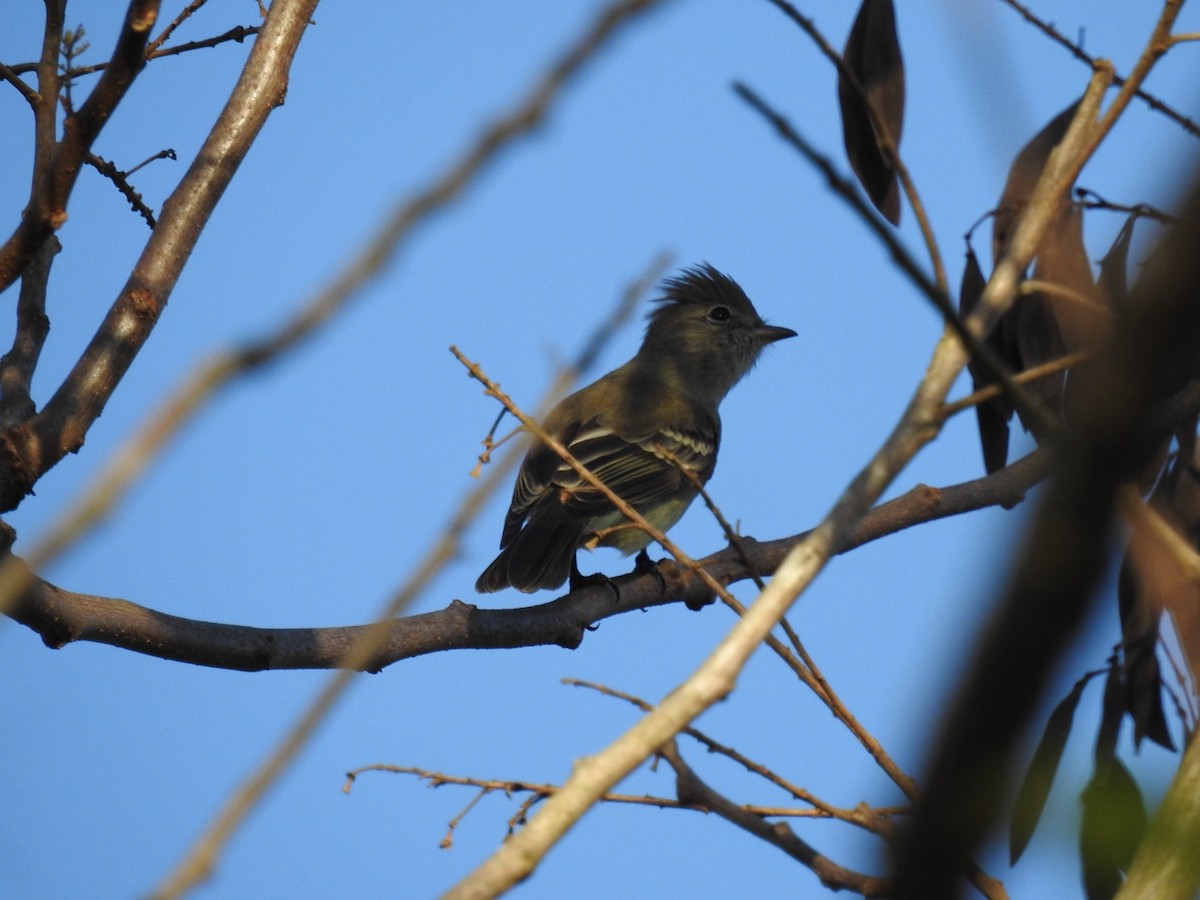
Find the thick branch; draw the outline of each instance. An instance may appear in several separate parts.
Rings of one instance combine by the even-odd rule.
[[[9,615],[41,635],[48,646],[58,648],[79,640],[102,643],[171,660],[238,670],[331,668],[342,664],[347,651],[371,626],[297,629],[276,629],[204,622],[168,615],[125,600],[69,592],[25,573],[33,585]],[[390,621],[387,635],[364,668],[375,670],[403,659],[445,650],[509,648],[548,645],[578,647],[587,629],[610,616],[679,601],[696,608],[711,600],[711,591],[699,578],[680,571],[666,592],[654,573],[637,572],[614,579],[620,595],[616,604],[608,588],[587,588],[537,606],[515,609],[485,610],[456,601],[441,611]],[[1049,470],[1050,456],[1040,450],[989,476],[942,488],[918,485],[899,497],[875,507],[863,519],[839,552],[844,552],[912,526],[992,506],[1013,507]],[[698,561],[717,582],[728,584],[771,573],[808,532],[765,542],[742,536],[740,551],[730,547]],[[1162,430],[1200,411],[1200,384],[1194,381],[1154,411],[1153,427]]]
[[[56,648],[78,640],[93,641],[172,660],[239,670],[330,668],[341,665],[347,651],[371,626],[298,629],[271,629],[197,621],[169,615],[124,600],[71,593],[35,577],[32,588],[12,611],[11,616],[40,634],[47,645]],[[407,658],[445,650],[506,648],[547,645],[578,647],[587,629],[610,616],[677,602],[700,606],[711,598],[711,591],[698,577],[681,574],[664,594],[662,582],[652,573],[641,572],[616,578],[619,600],[607,586],[587,588],[537,606],[514,609],[481,609],[456,601],[444,610],[390,621],[387,636],[364,668],[375,670]],[[918,524],[994,505],[1013,505],[1044,475],[1047,465],[1046,453],[1040,451],[988,477],[941,489],[921,485],[869,512],[843,549],[849,549]],[[805,537],[806,533],[764,543],[743,537],[743,550],[756,572],[769,574],[795,545]],[[699,562],[718,582],[728,584],[752,577],[738,552],[728,548]]]

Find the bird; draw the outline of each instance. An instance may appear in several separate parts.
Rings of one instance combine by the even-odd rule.
[[[717,407],[732,387],[752,368],[766,345],[798,335],[792,329],[766,324],[738,283],[709,264],[700,262],[663,281],[640,348],[631,360],[559,402],[544,419],[543,429],[561,443],[585,467],[663,533],[679,520],[699,491],[680,469],[692,473],[702,486],[713,475],[722,431]],[[559,587],[570,577],[572,590],[602,576],[581,576],[576,563],[576,550],[605,545],[642,558],[651,537],[629,522],[603,493],[585,481],[550,447],[535,438],[519,470],[500,539],[500,553],[478,578],[475,590],[484,594],[512,587],[524,593]]]

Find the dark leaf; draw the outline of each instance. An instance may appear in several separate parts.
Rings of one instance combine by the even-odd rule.
[[[1144,738],[1148,738],[1166,749],[1174,751],[1175,747],[1166,718],[1163,702],[1163,686],[1160,667],[1156,651],[1158,627],[1156,622],[1151,630],[1141,637],[1125,645],[1123,657],[1126,692],[1126,707],[1134,725],[1134,744],[1137,749]]]
[[[1163,683],[1155,645],[1163,610],[1167,612],[1190,671],[1200,670],[1200,593],[1190,568],[1158,537],[1146,529],[1133,530],[1118,584],[1123,636],[1125,644],[1124,665],[1127,695],[1126,706],[1134,722],[1135,743],[1146,737],[1169,749],[1174,749],[1163,704]],[[1197,443],[1183,439],[1181,449],[1156,485],[1150,501],[1155,511],[1194,549],[1200,541],[1200,474],[1197,469]],[[1194,436],[1194,424],[1188,424]]]
[[[1120,314],[1127,310],[1128,298],[1128,258],[1134,226],[1138,218],[1136,214],[1131,214],[1126,220],[1105,257],[1101,260],[1098,284],[1102,297],[1111,309]]]
[[[1010,864],[1015,864],[1023,852],[1034,832],[1042,813],[1072,726],[1073,716],[1090,675],[1079,680],[1071,691],[1056,707],[1050,716],[1018,793],[1010,828]]]
[[[1125,711],[1124,690],[1121,668],[1113,663],[1108,670],[1104,688],[1102,716],[1095,746],[1095,757],[1098,765],[1106,759],[1116,759],[1116,745],[1121,722]]]
[[[1016,335],[1015,341],[1021,370],[1058,358],[1066,352],[1062,334],[1052,309],[1042,294],[1034,293],[1017,297],[1008,315]],[[1062,418],[1064,406],[1065,373],[1059,372],[1028,383],[1027,390],[1058,418]],[[1022,419],[1022,423],[1028,431],[1029,424]]]
[[[1126,693],[1125,706],[1134,724],[1134,746],[1139,750],[1142,739],[1147,738],[1169,750],[1175,749],[1166,718],[1163,703],[1163,686],[1160,667],[1156,651],[1161,607],[1153,607],[1146,601],[1133,557],[1128,552],[1118,573],[1118,599],[1122,632],[1122,670]],[[1174,477],[1169,472],[1159,489]]]
[[[1103,307],[1097,293],[1089,259],[1083,241],[1083,210],[1078,206],[1069,204],[1047,229],[1039,247],[1034,277],[1061,287],[1065,292],[1047,292],[1046,299],[1059,327],[1065,349],[1070,352],[1096,346],[1103,337],[1109,323],[1108,310]],[[1049,360],[1035,361],[1027,360],[1025,365],[1035,365]]]
[[[1006,466],[1009,439],[1009,425],[1013,412],[1013,406],[1007,397],[1003,394],[976,405],[975,409],[986,471],[990,474]],[[959,313],[964,319],[975,308],[984,289],[986,281],[973,248],[968,246],[964,270],[960,287]],[[1020,365],[1005,340],[1006,326],[998,322],[984,341],[987,346],[1014,370]],[[968,363],[974,391],[991,383],[973,358]]]
[[[1085,889],[1089,900],[1106,900],[1113,897],[1123,881],[1121,873],[1127,869],[1146,828],[1147,820],[1139,788],[1127,769],[1115,756],[1098,757],[1093,776],[1082,795],[1082,818],[1080,838],[1080,851]]]
[[[999,261],[1006,251],[1017,222],[1052,152],[1065,135],[1078,105],[1077,101],[1052,120],[1027,143],[1014,159],[993,220],[993,264]],[[1064,210],[1070,201],[1064,199]]]
[[[857,79],[893,146],[898,150],[902,131],[905,99],[905,77],[892,0],[863,0],[848,38],[844,53],[844,62]],[[898,181],[894,167],[881,149],[881,137],[877,132],[857,90],[839,73],[838,97],[842,120],[844,144],[850,164],[874,205],[890,223],[899,224],[900,198]]]
[[[1078,106],[1076,102],[1056,116],[1022,148],[1013,161],[993,219],[993,259],[998,262],[1007,251],[1017,224],[1054,148],[1060,143],[1068,128]],[[1020,295],[1004,318],[1014,334],[1019,360],[1019,371],[1059,358],[1066,352],[1066,343],[1051,299],[1043,293]],[[1073,220],[1070,200],[1064,197],[1059,210],[1038,254],[1039,276],[1055,281],[1067,272],[1069,279],[1083,281],[1079,274],[1088,266],[1081,242],[1073,240],[1081,223]],[[1063,416],[1065,373],[1060,372],[1029,383],[1027,390],[1058,418]],[[1030,424],[1022,420],[1027,430]]]

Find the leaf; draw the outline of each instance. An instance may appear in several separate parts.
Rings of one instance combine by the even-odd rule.
[[[1085,890],[1089,900],[1107,900],[1115,895],[1123,881],[1121,873],[1127,869],[1146,828],[1147,818],[1139,787],[1115,752],[1121,721],[1125,711],[1124,686],[1120,666],[1111,665],[1106,679],[1101,723],[1094,750],[1095,764],[1093,775],[1081,797],[1083,809],[1080,836],[1080,853]]]
[[[1128,694],[1126,704],[1135,726],[1135,743],[1146,737],[1173,751],[1174,747],[1163,709],[1161,672],[1152,638],[1157,636],[1163,610],[1167,612],[1187,667],[1192,674],[1200,670],[1200,588],[1193,577],[1194,562],[1182,558],[1179,549],[1173,549],[1150,530],[1138,528],[1131,535],[1118,586],[1126,650],[1124,656]],[[1159,481],[1150,500],[1152,507],[1194,550],[1200,543],[1200,446],[1193,441],[1183,441],[1184,446]]]
[[[1109,311],[1103,306],[1098,294],[1083,239],[1083,210],[1070,203],[1048,227],[1039,248],[1035,269],[1035,278],[1058,286],[1068,293],[1048,292],[1042,295],[1052,311],[1062,337],[1062,343],[1066,351],[1071,352],[1095,346],[1103,339],[1109,324]],[[1049,360],[1027,360],[1025,365],[1035,365]]]
[[[1010,864],[1015,864],[1022,854],[1035,830],[1044,808],[1073,723],[1073,716],[1090,675],[1079,680],[1070,692],[1055,708],[1049,718],[1018,793],[1010,826],[1009,842],[1010,848]]]
[[[1079,105],[1077,100],[1053,119],[1026,144],[1014,159],[993,220],[993,264],[999,261],[1007,250],[1018,220],[1052,152],[1065,135]],[[1070,202],[1064,198],[1064,207]]]
[[[1108,758],[1116,759],[1116,745],[1122,718],[1125,711],[1122,675],[1120,667],[1115,664],[1110,664],[1105,682],[1101,722],[1095,745],[1095,756],[1098,764]]]
[[[990,474],[1006,466],[1009,441],[1009,423],[1013,414],[1013,407],[1007,396],[1001,395],[974,406],[986,471]],[[973,248],[968,245],[964,270],[960,286],[959,313],[964,318],[974,310],[985,287],[986,281]],[[1009,330],[1006,322],[998,322],[985,339],[985,345],[1014,370],[1020,366],[1011,341],[1005,339]],[[973,358],[967,362],[972,378],[973,391],[992,383]]]
[[[1133,229],[1138,217],[1134,212],[1126,220],[1106,255],[1101,261],[1098,283],[1101,295],[1110,308],[1119,314],[1127,311],[1129,294],[1127,269]]]
[[[1176,749],[1167,723],[1163,701],[1163,683],[1156,648],[1158,629],[1157,622],[1151,631],[1133,642],[1126,644],[1123,661],[1125,670],[1126,698],[1125,705],[1134,725],[1134,747],[1138,749],[1142,740],[1147,738],[1171,752]]]
[[[1081,796],[1083,810],[1080,837],[1080,853],[1085,890],[1089,900],[1106,900],[1114,895],[1122,883],[1122,872],[1126,871],[1145,832],[1147,819],[1139,787],[1125,766],[1114,755],[1098,758],[1092,778]]]
[[[1017,297],[1009,313],[1020,363],[1018,369],[1023,370],[1060,357],[1066,352],[1061,331],[1053,311],[1041,293],[1034,293]],[[1057,418],[1062,418],[1064,405],[1065,373],[1059,372],[1026,384],[1027,391],[1037,399]],[[1027,431],[1030,425],[1022,419],[1022,423]]]
[[[1014,159],[993,219],[993,261],[998,262],[1006,253],[1020,218],[1052,152],[1065,135],[1078,105],[1078,101],[1061,112],[1028,141]],[[1058,358],[1067,351],[1058,318],[1048,298],[1040,292],[1017,297],[1005,318],[1014,333],[1020,371]],[[1071,220],[1071,203],[1065,196],[1038,254],[1039,274],[1052,281],[1067,274],[1073,281],[1077,277],[1080,253],[1082,253],[1081,224]],[[1057,373],[1027,384],[1027,390],[1058,418],[1063,417],[1065,373]],[[1073,239],[1077,229],[1081,231],[1078,245]],[[1044,263],[1040,257],[1044,251],[1048,258]],[[1021,420],[1027,430],[1030,423]]]
[[[897,152],[901,138],[905,100],[905,77],[892,0],[863,0],[849,35],[843,56],[845,64],[855,76]],[[873,203],[883,216],[894,225],[898,224],[900,215],[900,193],[895,169],[881,149],[881,141],[858,91],[839,71],[838,98],[842,120],[844,145],[852,168]]]
[[[1146,561],[1142,554],[1153,551],[1148,548],[1139,548],[1136,562],[1133,550],[1127,552],[1119,571],[1117,591],[1122,633],[1122,670],[1125,687],[1125,708],[1133,722],[1135,750],[1140,748],[1141,740],[1147,738],[1173,752],[1175,748],[1166,719],[1163,701],[1163,685],[1157,651],[1161,607],[1155,609],[1147,602],[1136,567]]]

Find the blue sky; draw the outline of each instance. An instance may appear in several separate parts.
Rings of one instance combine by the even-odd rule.
[[[767,319],[801,334],[773,348],[722,406],[725,434],[711,493],[747,535],[774,539],[813,526],[899,418],[942,325],[862,225],[729,89],[744,80],[843,166],[832,70],[804,35],[767,3],[671,2],[619,38],[565,93],[542,129],[504,154],[461,201],[420,228],[384,275],[317,339],[228,392],[175,442],[107,524],[44,575],[67,589],[125,598],[174,615],[260,626],[340,625],[367,622],[431,544],[461,494],[496,409],[446,349],[455,343],[528,409],[654,255],[669,249],[678,266],[706,260],[738,279]],[[288,91],[209,224],[154,334],[78,454],[63,461],[9,520],[21,533],[18,551],[57,516],[131,430],[207,352],[261,335],[332,275],[396,202],[442,171],[490,117],[510,107],[599,7],[585,2],[458,2],[322,6],[299,51]],[[560,684],[561,677],[592,679],[655,701],[684,679],[731,624],[727,610],[668,607],[606,621],[577,648],[438,654],[365,675],[237,836],[199,897],[435,896],[476,865],[500,840],[517,802],[491,795],[463,820],[450,851],[437,845],[472,791],[369,775],[343,796],[343,772],[375,761],[499,779],[561,782],[574,759],[603,747],[635,719],[631,707]],[[135,896],[154,886],[329,678],[325,672],[235,673],[177,664],[86,643],[51,652],[30,630],[1,623],[0,862],[12,897]],[[1028,510],[983,512],[907,531],[833,561],[790,618],[846,703],[907,771],[918,776],[940,707],[1007,571]],[[1012,154],[1085,87],[1089,71],[993,0],[898,3],[909,96],[902,151],[925,201],[954,282],[961,271],[962,233],[997,201]],[[592,811],[516,896],[826,895],[814,877],[774,849],[697,813],[608,806]],[[898,803],[898,795],[859,747],[768,653],[756,654],[730,698],[697,725],[839,806]],[[144,244],[147,231],[108,183],[87,170],[76,188],[51,281],[51,336],[33,388],[43,403],[85,345]],[[235,80],[247,47],[229,44],[150,65],[93,149],[124,168],[168,146],[181,161],[153,163],[134,180],[156,209],[182,175]],[[1180,129],[1136,104],[1080,181],[1116,201],[1173,205],[1197,148]],[[1085,696],[1049,817],[1015,870],[995,851],[981,861],[1019,897],[1077,889],[1074,836],[1100,685]],[[1036,11],[1127,72],[1154,21],[1154,5],[1038,2]],[[500,607],[530,602],[514,592],[477,599],[471,585],[494,551],[507,498],[497,495],[466,536],[462,553],[423,594],[413,611],[439,610],[455,598]],[[951,484],[983,474],[972,417],[956,418],[894,485]],[[13,227],[26,198],[31,133],[24,104],[12,89],[0,91],[0,205]],[[796,831],[839,863],[877,873],[879,841],[832,823],[801,821]],[[1147,87],[1192,117],[1200,117],[1196,49],[1184,44],[1156,70]],[[738,801],[781,804],[784,798],[685,743],[691,765]],[[1115,606],[1107,603],[1063,667],[1061,693],[1117,639]],[[20,4],[0,35],[0,61],[35,58],[40,5]],[[86,24],[95,61],[109,54],[119,21],[95,0],[70,4],[68,22]],[[179,38],[197,39],[255,19],[255,4],[209,4]],[[671,533],[695,557],[721,547],[719,528],[697,507]],[[820,2],[801,7],[840,47],[855,4]],[[1150,795],[1162,791],[1175,758],[1150,748],[1133,765]],[[628,359],[640,340],[640,317],[612,341],[593,376]],[[1118,216],[1090,213],[1086,236],[1096,261],[1122,224]],[[621,790],[670,795],[673,781],[665,768],[638,771]],[[582,566],[621,574],[629,562],[605,550]],[[899,235],[921,257],[911,209]],[[1179,30],[1200,28],[1190,9]]]

